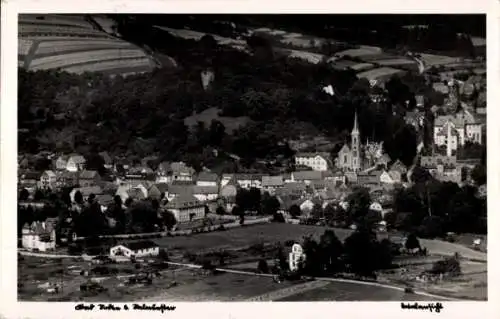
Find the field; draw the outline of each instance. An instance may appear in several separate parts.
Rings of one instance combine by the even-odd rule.
[[[61,69],[71,73],[96,72],[102,72],[109,75],[142,73],[151,71],[155,65],[154,61],[140,48],[132,44],[111,36],[106,33],[94,28],[92,24],[81,17],[54,15],[44,15],[37,17],[33,15],[21,15],[19,21],[18,59],[20,65],[29,70]]]
[[[377,80],[381,78],[385,78],[398,74],[404,73],[405,71],[389,67],[380,67],[382,68],[378,68],[363,72],[357,74],[358,78],[366,78],[369,80]]]
[[[408,294],[401,291],[397,291],[392,289],[348,283],[334,282],[322,287],[296,294],[289,297],[283,298],[276,301],[422,301],[427,300],[430,298],[413,294]]]
[[[255,244],[280,242],[284,243],[288,240],[302,241],[303,236],[311,235],[316,238],[323,234],[328,227],[286,224],[269,223],[250,227],[245,227],[237,228],[225,231],[199,234],[194,236],[186,237],[166,237],[159,239],[155,239],[158,245],[165,248],[186,250],[192,252],[216,249],[225,249],[245,247]],[[447,255],[451,255],[457,252],[465,257],[483,260],[486,261],[486,254],[455,244],[437,240],[420,239],[421,245],[427,248],[430,254]],[[339,239],[344,240],[350,235],[352,231],[347,229],[329,228],[334,230]]]
[[[222,117],[218,115],[219,110],[216,108],[210,108],[202,112],[185,118],[184,121],[185,125],[189,127],[194,127],[200,121],[204,123],[206,127],[209,127],[213,119],[217,120],[223,123],[225,127],[227,132],[232,132],[242,126],[246,125],[250,120],[248,117]]]
[[[354,49],[350,49],[339,52],[334,55],[341,57],[343,56],[356,57],[362,58],[365,56],[372,56],[376,54],[380,54],[382,53],[382,49],[378,47],[368,46],[361,46],[360,48]]]

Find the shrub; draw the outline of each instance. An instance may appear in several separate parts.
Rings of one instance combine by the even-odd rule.
[[[218,226],[217,230],[220,231],[224,231],[227,229],[223,226],[225,225],[220,224],[222,225]]]
[[[269,273],[269,267],[266,260],[264,259],[260,259],[257,266],[257,270],[259,273],[263,273],[265,274]]]

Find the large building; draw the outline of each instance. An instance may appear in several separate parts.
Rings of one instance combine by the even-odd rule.
[[[316,171],[326,171],[331,168],[331,164],[330,157],[328,153],[322,153],[316,152],[318,153],[298,153],[295,157],[295,165],[301,165],[309,167]]]
[[[466,111],[462,111],[454,115],[446,115],[437,117],[434,122],[434,143],[438,146],[446,146],[446,155],[451,156],[456,153],[457,148],[469,141],[474,143],[483,144],[485,137],[485,132],[486,124],[484,120]]]
[[[352,171],[360,171],[362,166],[362,159],[360,138],[360,134],[359,130],[358,125],[357,113],[355,113],[353,129],[351,133],[351,145],[344,144],[344,145],[338,154],[337,161],[337,166],[340,168]]]

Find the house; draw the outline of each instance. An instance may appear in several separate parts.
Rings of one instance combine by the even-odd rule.
[[[78,172],[60,171],[56,171],[56,188],[70,187],[74,186],[78,186]]]
[[[449,89],[448,85],[447,85],[442,82],[434,82],[432,86],[434,90],[441,93],[445,95],[448,95],[449,93]]]
[[[416,130],[418,132],[423,127],[425,118],[423,112],[415,111],[407,111],[405,115],[405,120],[406,124],[413,126]]]
[[[159,200],[163,199],[162,198],[162,194],[164,197],[165,193],[162,193],[157,186],[157,184],[153,184],[147,191],[148,197],[152,199]]]
[[[86,162],[85,158],[81,155],[77,154],[74,154],[70,155],[67,161],[66,168],[67,171],[74,172],[80,171],[84,170]]]
[[[297,182],[291,182],[293,183],[288,183],[284,184],[282,188],[281,188],[276,191],[277,195],[282,196],[291,196],[299,198],[305,195],[307,186],[303,183]]]
[[[262,189],[265,191],[272,193],[278,188],[283,187],[284,183],[283,178],[284,177],[280,175],[278,176],[262,176]]]
[[[25,188],[30,192],[34,192],[35,190],[38,186],[40,180],[40,176],[41,176],[39,172],[28,171],[23,173],[19,176],[19,187],[21,188]]]
[[[403,175],[407,173],[408,169],[400,160],[397,160],[390,166],[389,171],[396,171]]]
[[[134,188],[127,190],[126,195],[127,193],[127,198],[130,198],[134,200],[134,201],[138,201],[143,200],[147,198],[147,194],[144,193],[144,190],[138,187],[136,188]]]
[[[169,183],[171,182],[172,174],[170,163],[164,161],[159,164],[155,172],[157,177],[156,180],[157,183]]]
[[[220,193],[220,197],[224,198],[235,197],[237,193],[237,188],[235,185],[229,184],[222,187],[221,186]]]
[[[133,175],[140,175],[149,176],[154,174],[154,171],[149,167],[145,165],[137,165],[133,167],[132,167],[128,170],[128,174]]]
[[[303,165],[311,168],[316,171],[324,171],[328,170],[328,168],[333,166],[328,153],[307,153],[303,152],[295,155],[295,165]]]
[[[219,191],[218,186],[200,186],[196,185],[192,187],[192,193],[195,198],[202,202],[212,201],[217,199]]]
[[[109,256],[114,259],[117,257],[136,258],[154,256],[159,256],[159,246],[155,243],[151,241],[139,241],[133,242],[123,243],[112,247],[111,246]]]
[[[195,170],[192,168],[187,166],[185,163],[181,162],[175,162],[170,165],[170,166],[172,173],[172,181],[192,181]]]
[[[33,222],[32,224],[26,223],[22,229],[22,247],[26,249],[45,252],[46,251],[55,250],[56,244],[56,240],[55,223],[51,221],[45,221],[41,222]]]
[[[384,185],[391,185],[398,184],[402,182],[401,175],[401,173],[397,171],[391,171],[383,170],[380,176],[380,183]]]
[[[173,213],[178,223],[188,222],[194,220],[203,219],[205,214],[205,205],[196,198],[191,194],[180,194],[171,200],[165,207],[165,208]]]
[[[377,202],[372,202],[369,207],[369,209],[374,211],[379,212],[382,214],[383,209],[381,204]]]
[[[113,161],[108,153],[109,152],[104,151],[97,154],[103,159],[104,163],[104,167],[107,169],[109,169],[113,168]]]
[[[333,181],[336,183],[342,183],[342,184],[346,183],[347,179],[345,174],[339,169],[335,169],[337,170],[330,170],[323,172],[322,173],[323,180],[328,181]]]
[[[258,174],[235,174],[234,177],[237,184],[242,188],[248,189],[252,188],[256,188],[260,189],[262,186],[262,175]]]
[[[313,181],[317,180],[321,180],[323,179],[322,172],[318,171],[297,171],[291,173],[291,178],[292,182],[301,182],[306,184],[310,184]]]
[[[66,170],[67,168],[67,164],[69,157],[68,155],[60,155],[55,162],[55,166],[56,170]]]
[[[93,170],[84,170],[79,173],[78,180],[80,187],[88,187],[95,186],[101,181],[101,177],[97,171]]]
[[[192,185],[180,184],[181,185],[175,184],[171,184],[173,185],[169,185],[168,190],[166,194],[167,201],[171,201],[176,197],[182,194],[186,194],[193,195],[194,187],[196,185]]]
[[[139,185],[143,185],[146,189],[150,187],[154,184],[155,184],[156,177],[152,174],[145,174],[139,173],[137,174],[126,174],[124,179],[120,181],[119,182],[120,185],[128,185],[130,189],[131,188],[135,188],[139,186]]]
[[[474,115],[467,111],[462,111],[454,115],[437,116],[434,122],[434,144],[438,146],[446,146],[446,153],[448,157],[454,154],[459,146],[463,145],[468,141],[480,144],[484,144],[485,140],[486,121],[484,117],[478,115]]]
[[[233,180],[235,184],[237,182],[234,179],[234,174],[223,174],[221,179],[220,182],[221,187],[222,187],[226,186],[231,180]]]
[[[438,166],[440,165],[444,167],[444,166],[448,167],[457,165],[457,160],[456,156],[443,156],[435,155],[433,156],[421,156],[420,159],[420,166],[425,169],[429,171],[429,173],[433,176],[437,174]]]
[[[97,195],[95,196],[103,194],[102,188],[98,186],[92,186],[90,187],[85,187],[75,188],[70,192],[70,196],[71,202],[75,202],[75,195],[78,191],[82,194],[83,200],[83,201],[87,201],[89,196],[92,194]]]
[[[120,185],[116,191],[115,196],[120,196],[121,199],[124,204],[129,197],[128,191],[130,190],[130,189],[129,185],[123,184],[121,185]]]
[[[114,197],[108,194],[100,194],[96,195],[96,202],[100,204],[101,206],[101,211],[106,211],[110,205],[112,205],[114,202]]]
[[[208,186],[217,187],[218,185],[218,178],[217,174],[208,172],[200,172],[197,177],[196,184],[198,186]]]
[[[380,177],[383,171],[379,170],[373,170],[369,172],[361,172],[357,174],[357,184],[361,186],[369,188],[376,187],[380,184]]]
[[[43,188],[48,188],[52,189],[55,188],[56,184],[56,175],[53,171],[49,170],[45,170],[40,177],[40,187]]]

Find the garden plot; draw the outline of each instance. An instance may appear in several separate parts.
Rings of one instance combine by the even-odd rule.
[[[382,78],[386,78],[390,77],[394,75],[397,75],[405,73],[405,71],[393,68],[387,67],[380,67],[382,68],[378,68],[371,70],[359,73],[357,75],[358,78],[365,78],[369,80],[378,80]]]
[[[382,53],[382,49],[378,47],[370,46],[360,46],[359,48],[355,49],[350,49],[339,52],[336,53],[335,56],[342,57],[342,56],[357,57],[361,58],[364,56],[370,56],[376,54],[380,54]]]
[[[420,55],[420,59],[428,66],[434,66],[445,65],[460,62],[460,59],[458,58],[440,55],[428,54],[423,53],[421,54]]]

